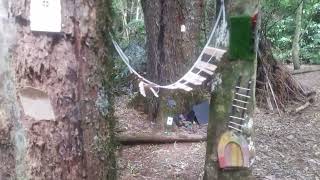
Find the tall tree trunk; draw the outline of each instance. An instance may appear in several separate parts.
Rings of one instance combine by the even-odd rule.
[[[12,69],[10,68],[9,55],[9,50],[14,40],[14,32],[15,30],[13,25],[8,18],[8,1],[4,0],[0,2],[0,179],[14,179],[15,169],[15,146],[12,140],[14,137],[12,133],[12,129],[14,125],[14,120],[16,120],[19,112],[17,106],[13,84],[14,79]]]
[[[230,49],[222,59],[218,66],[218,69],[216,70],[218,82],[213,91],[211,97],[210,108],[210,112],[207,136],[207,142],[206,157],[204,179],[207,180],[232,180],[253,179],[249,168],[241,168],[230,170],[220,168],[218,154],[218,148],[222,135],[227,132],[232,132],[235,130],[227,128],[229,125],[230,116],[239,117],[239,113],[240,109],[233,106],[234,100],[236,98],[235,91],[236,86],[244,87],[248,88],[247,82],[251,81],[251,84],[255,84],[257,63],[257,58],[255,55],[251,56],[247,56],[246,53],[254,50],[256,55],[257,45],[252,43],[252,48],[243,49],[242,56],[238,54],[237,58],[231,58],[235,53],[231,51],[235,49],[239,52],[242,45],[235,41],[232,37],[240,37],[239,34],[231,34],[238,31],[241,27],[235,27],[233,23],[231,28],[238,29],[230,32]],[[259,1],[253,0],[232,1],[230,0],[227,7],[228,15],[243,18],[243,15],[253,15],[258,6]],[[255,104],[254,100],[255,92],[255,86],[251,86],[249,96],[246,113],[250,117],[252,117]],[[230,153],[226,150],[223,150],[225,154],[225,159],[234,157],[227,157],[235,154]],[[236,132],[234,133],[237,137],[239,136],[244,137],[242,133]],[[248,39],[244,41],[240,38],[239,42],[245,43]],[[238,115],[231,115],[232,112],[238,113]],[[258,36],[256,36],[254,40],[258,41]],[[245,36],[241,30],[241,36]],[[236,104],[239,106],[243,106],[243,104]],[[235,43],[234,42],[239,44],[235,45],[231,43]],[[241,76],[241,82],[238,81]],[[240,120],[237,124],[241,124]],[[238,125],[237,128],[241,129]]]
[[[300,69],[300,57],[299,59],[300,49],[299,44],[301,32],[301,22],[303,10],[303,2],[302,0],[296,12],[296,16],[295,23],[296,24],[294,37],[292,47],[292,60],[294,65],[294,69],[296,70]]]
[[[11,144],[8,149],[15,149],[15,151],[7,152],[7,159],[16,159],[9,164],[10,170],[0,167],[0,179],[14,179],[115,179],[115,161],[113,153],[113,122],[112,73],[113,65],[109,57],[110,53],[106,38],[109,31],[111,3],[107,0],[89,1],[80,0],[68,1],[61,1],[62,11],[62,32],[58,34],[41,32],[31,32],[29,15],[30,1],[18,0],[9,0],[10,7],[6,6],[10,11],[10,16],[15,19],[16,33],[12,32],[16,39],[9,58],[10,62],[5,78],[6,86],[11,89],[4,92],[10,106],[1,109],[7,116],[0,119],[4,121],[13,136]],[[39,115],[52,109],[53,115],[44,117]],[[37,103],[43,103],[47,107],[33,106]],[[0,159],[2,161],[2,150],[4,146],[0,143],[1,154]],[[0,62],[2,68],[3,56]]]
[[[136,3],[136,7],[135,20],[139,20],[140,14],[140,0],[137,0]]]
[[[135,12],[134,14],[135,10],[134,11],[135,7],[135,3],[136,4],[135,0],[125,0],[127,5],[126,12],[127,10],[128,14],[127,12],[128,16],[127,22],[132,22],[130,21],[134,20],[135,16]],[[129,10],[129,6],[130,4],[130,8]]]
[[[203,6],[203,0],[198,1],[178,0],[172,0],[168,1],[164,0],[157,0],[153,1],[141,0],[147,35],[147,52],[148,56],[147,67],[147,73],[149,78],[160,84],[168,84],[180,78],[187,71],[186,67],[190,67],[191,61],[195,59],[198,53],[197,47],[200,37],[200,29]],[[169,96],[175,100],[179,106],[184,106],[178,101],[186,99],[172,92],[164,91],[166,92],[161,92],[161,98],[152,98],[149,103],[153,104],[149,108],[149,115],[150,119],[154,119],[163,120],[167,113],[166,106],[166,101]],[[186,28],[186,32],[181,32],[181,27],[183,24]]]
[[[128,42],[130,37],[129,36],[130,34],[128,26],[128,22],[130,22],[131,18],[131,12],[128,13],[127,6],[128,6],[128,2],[125,0],[121,0],[121,11],[123,16],[122,19],[123,24],[122,24],[124,32],[124,34],[125,38]],[[133,8],[133,5],[132,6]]]

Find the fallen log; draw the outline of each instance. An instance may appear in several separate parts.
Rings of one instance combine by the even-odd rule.
[[[194,135],[190,136],[184,135],[178,135],[180,136],[175,135],[169,136],[171,135],[165,136],[166,135],[161,135],[155,134],[157,135],[139,134],[141,135],[119,135],[118,134],[117,139],[122,145],[126,145],[145,144],[163,144],[176,143],[174,142],[180,143],[184,143],[199,142],[206,141],[207,139],[206,135],[204,136]]]
[[[320,71],[320,67],[317,67],[313,68],[309,68],[305,69],[295,70],[291,73],[294,75],[301,74],[315,72]]]
[[[307,102],[303,105],[295,109],[294,113],[298,113],[303,110],[310,106],[311,104],[309,101]]]
[[[310,105],[314,103],[316,94],[316,92],[314,91],[307,93],[307,95],[306,95],[308,98],[306,102],[301,106],[300,106],[293,111],[293,113],[298,113],[309,107]]]

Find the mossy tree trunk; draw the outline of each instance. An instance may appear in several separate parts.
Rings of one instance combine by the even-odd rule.
[[[154,0],[156,1],[141,0],[147,35],[147,54],[148,58],[147,65],[147,74],[150,79],[160,84],[169,84],[181,78],[186,72],[198,54],[197,46],[200,41],[200,34],[201,20],[203,16],[203,8],[204,4],[203,0],[196,1],[182,0]],[[169,110],[166,106],[168,97],[173,98],[177,103],[178,108],[172,111],[183,111],[185,104],[191,102],[193,98],[197,99],[198,94],[193,94],[196,96],[188,96],[181,91],[171,91],[161,90],[160,98],[150,98],[147,103],[148,107],[149,117],[152,121],[156,119],[162,124]],[[186,28],[186,32],[181,32],[181,27],[183,24]]]
[[[218,152],[217,154],[218,145],[221,135],[228,130],[228,122],[231,111],[232,103],[234,98],[235,88],[238,82],[239,77],[241,76],[241,81],[240,86],[245,87],[247,86],[246,82],[250,81],[255,84],[257,63],[256,53],[257,45],[254,49],[253,44],[252,49],[247,49],[248,52],[255,50],[253,57],[245,57],[247,52],[244,51],[242,55],[235,59],[231,59],[230,56],[231,52],[229,50],[222,59],[218,67],[216,77],[217,75],[218,82],[211,95],[210,112],[207,136],[207,141],[206,158],[204,180],[231,180],[254,179],[251,175],[251,170],[246,168],[240,169],[226,170],[220,169],[218,161]],[[230,16],[237,16],[248,15],[252,16],[258,7],[259,1],[253,0],[241,0],[243,1],[230,0],[227,10]],[[250,98],[247,108],[247,113],[249,117],[252,117],[255,104],[255,98]],[[236,45],[231,43],[238,43],[231,40],[230,47],[234,50],[239,50],[242,48],[240,43]],[[255,86],[251,88],[250,96],[255,97]],[[255,40],[258,41],[258,37],[256,33]],[[237,35],[239,37],[243,36],[243,34]],[[253,33],[251,38],[254,38]]]
[[[12,45],[15,36],[13,23],[10,23],[8,16],[9,9],[7,0],[2,0],[0,3],[0,179],[15,179],[15,152],[17,150],[13,141],[11,140],[15,138],[12,132],[14,126],[14,122],[17,118],[19,113],[17,106],[15,95],[15,91],[13,86],[14,78],[12,68],[10,67],[9,54],[9,50]]]
[[[247,81],[251,80],[255,77],[254,75],[255,67],[253,62],[239,60],[230,62],[226,55],[222,60],[217,71],[217,75],[222,82],[216,86],[214,91],[211,97],[209,121],[208,127],[207,138],[206,160],[205,169],[205,173],[204,180],[222,180],[224,179],[229,180],[233,179],[235,180],[248,179],[250,175],[250,171],[245,169],[243,170],[224,171],[219,168],[217,151],[219,140],[222,134],[226,131],[230,113],[230,109],[234,95],[234,90],[237,83],[239,77],[242,76],[242,81],[246,82]],[[250,102],[251,106],[248,107],[249,116],[251,116],[253,111],[252,102]],[[241,84],[242,87],[246,87],[246,84]],[[250,96],[253,97],[254,95],[254,91]]]
[[[5,80],[10,83],[12,98],[11,105],[6,114],[17,111],[17,117],[5,119],[10,126],[12,143],[14,151],[7,155],[16,160],[9,166],[11,170],[0,168],[0,180],[5,169],[9,174],[4,179],[106,179],[116,179],[113,132],[114,123],[113,114],[113,65],[110,55],[110,43],[108,39],[110,28],[111,4],[110,0],[88,0],[61,1],[62,29],[61,33],[31,32],[30,27],[30,1],[20,0],[9,0],[7,7],[10,15],[15,20],[14,25],[17,32],[11,32],[15,37],[9,58],[11,78],[7,75]],[[35,92],[40,92],[47,95],[55,117],[44,120],[38,116],[34,116],[26,113],[31,110],[36,111],[31,104],[23,105],[22,101],[23,93],[26,88]],[[0,143],[1,161],[2,159],[2,144]],[[0,108],[0,120],[3,114]]]

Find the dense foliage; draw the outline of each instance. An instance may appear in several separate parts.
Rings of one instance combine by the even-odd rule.
[[[265,35],[271,40],[273,47],[273,51],[276,58],[282,61],[291,61],[291,54],[292,42],[294,34],[296,21],[295,23],[296,10],[301,0],[283,0],[279,1],[269,0],[265,0],[262,5],[264,14],[263,13],[262,28]],[[320,4],[319,0],[304,0],[303,6],[302,25],[300,41],[300,59],[305,63],[320,64]]]
[[[145,71],[146,56],[145,51],[146,35],[144,23],[143,14],[141,7],[140,0],[113,0],[114,17],[114,23],[113,28],[116,38],[125,52],[132,60],[130,63],[141,72]],[[292,41],[294,36],[296,11],[301,0],[283,0],[279,1],[269,0],[264,0],[262,3],[262,9],[264,13],[262,15],[262,27],[263,35],[271,41],[275,58],[283,62],[291,62]],[[301,36],[299,44],[300,44],[300,59],[305,63],[320,64],[320,0],[304,0],[303,10]],[[202,25],[203,31],[200,46],[204,43],[211,28],[216,11],[215,0],[205,0],[205,4],[204,21]],[[116,61],[116,66],[119,71],[118,75],[120,79],[127,76],[129,72],[125,65],[120,61]]]
[[[114,12],[113,19],[114,19],[113,30],[116,40],[122,48],[125,53],[130,59],[130,64],[136,69],[142,73],[145,72],[146,52],[145,53],[146,36],[143,15],[141,7],[140,0],[113,0],[113,8]],[[119,56],[116,53],[114,59],[119,59],[115,63],[115,68],[118,73],[115,80],[119,82],[120,86],[124,84],[121,83],[128,81],[122,81],[127,78],[129,74],[129,70],[125,64],[121,61]]]

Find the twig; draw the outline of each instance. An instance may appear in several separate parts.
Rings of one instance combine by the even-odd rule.
[[[275,104],[278,112],[281,117],[281,113],[279,109],[278,104],[276,100],[274,92],[270,83],[269,77],[268,77],[266,69],[264,67],[264,70],[266,74],[267,84],[268,82],[269,87],[273,97],[274,101]]]
[[[311,105],[311,104],[309,101],[307,102],[303,105],[297,108],[296,108],[294,112],[297,113],[305,109]]]

